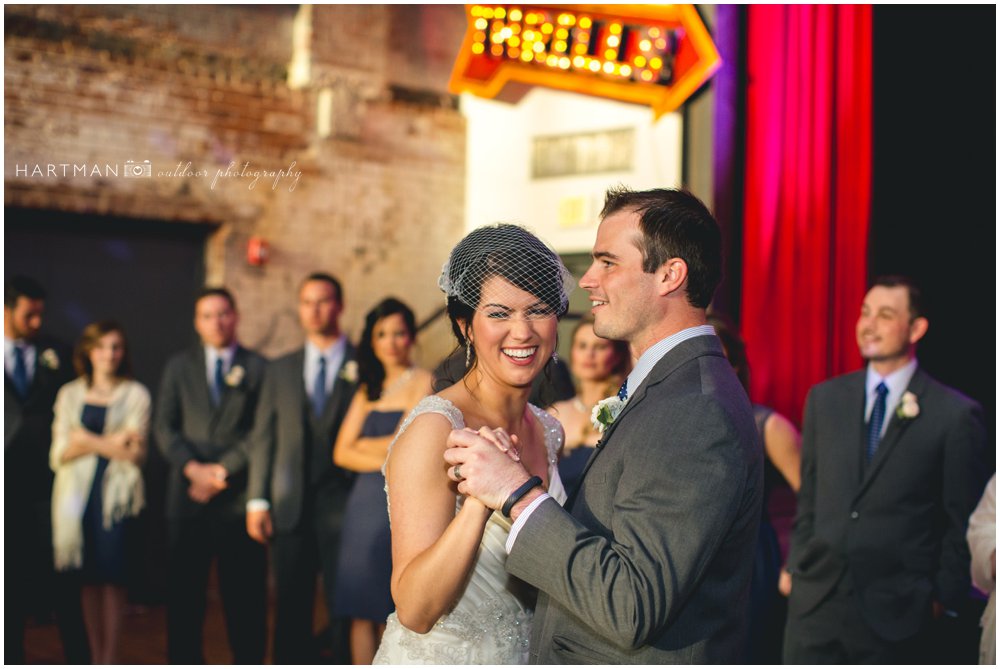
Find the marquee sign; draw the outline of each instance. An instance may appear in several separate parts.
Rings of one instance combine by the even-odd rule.
[[[478,5],[467,5],[468,29],[451,76],[450,89],[455,93],[467,91],[488,99],[497,96],[507,82],[516,81],[652,106],[656,117],[676,109],[704,83],[722,63],[718,51],[693,5]]]

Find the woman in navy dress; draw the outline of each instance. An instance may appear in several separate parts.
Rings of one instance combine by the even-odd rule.
[[[358,473],[346,505],[335,594],[334,614],[352,619],[350,636],[352,660],[355,664],[371,664],[388,616],[394,609],[390,588],[392,565],[389,521],[382,468],[392,439],[402,419],[425,396],[431,393],[431,373],[413,366],[410,358],[416,332],[414,315],[406,305],[393,298],[386,298],[368,313],[357,353],[361,384],[343,421],[334,449],[333,458],[336,465]]]
[[[56,399],[50,465],[55,472],[52,505],[54,563],[58,571],[80,570],[82,578],[82,609],[94,664],[115,664],[126,598],[126,536],[132,519],[144,506],[143,480],[139,466],[145,456],[150,410],[150,397],[146,387],[130,378],[131,371],[124,329],[113,321],[102,321],[86,326],[74,353],[74,364],[80,376],[61,388]]]
[[[763,509],[752,576],[749,603],[750,627],[745,661],[751,664],[780,664],[787,604],[779,585],[783,562],[777,526],[788,527],[790,522],[781,522],[783,516],[794,515],[794,504],[790,510],[787,503],[781,504],[782,492],[797,493],[800,483],[800,436],[796,428],[787,418],[768,407],[753,403],[755,421],[765,452]],[[749,392],[749,364],[744,343],[727,319],[717,314],[710,314],[706,322],[714,327],[729,361],[745,389]]]
[[[605,339],[597,336],[593,330],[593,315],[587,314],[575,327],[571,337],[570,370],[575,380],[577,392],[571,399],[557,402],[548,411],[560,420],[565,432],[565,442],[558,465],[560,477],[567,492],[571,493],[578,484],[584,468],[600,436],[591,421],[591,411],[599,401],[616,394],[631,368],[631,356],[626,342]]]

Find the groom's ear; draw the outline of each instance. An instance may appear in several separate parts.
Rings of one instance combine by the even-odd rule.
[[[665,296],[681,288],[685,285],[688,274],[688,268],[685,260],[679,257],[673,257],[664,262],[655,272],[658,295]]]

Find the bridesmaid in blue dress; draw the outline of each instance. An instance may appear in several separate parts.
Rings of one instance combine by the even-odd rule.
[[[405,304],[393,298],[386,298],[367,313],[364,331],[356,352],[361,384],[344,419],[334,447],[333,459],[336,465],[358,473],[346,504],[335,593],[334,615],[351,618],[350,644],[353,664],[371,664],[388,616],[394,609],[390,588],[392,567],[389,519],[386,503],[385,480],[381,470],[394,435],[402,419],[425,396],[431,393],[432,374],[411,364],[411,352],[416,332],[414,314]]]
[[[87,325],[74,354],[74,364],[80,376],[59,389],[55,405],[50,464],[55,473],[52,500],[54,566],[58,571],[80,570],[83,615],[94,664],[115,664],[126,600],[127,538],[132,519],[144,506],[144,490],[140,466],[145,454],[150,411],[150,396],[145,386],[131,379],[125,334],[120,325],[108,320]]]
[[[602,399],[615,395],[631,368],[631,356],[626,342],[610,340],[599,337],[593,331],[593,316],[588,313],[575,327],[571,335],[570,369],[575,381],[577,393],[570,399],[555,403],[548,411],[562,423],[565,433],[565,445],[561,453],[558,465],[560,477],[567,492],[571,494],[578,484],[584,468],[600,436],[591,421],[592,408]]]

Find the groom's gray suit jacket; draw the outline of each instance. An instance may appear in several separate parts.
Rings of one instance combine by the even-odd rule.
[[[656,364],[604,437],[585,470],[580,487],[562,509],[553,499],[542,503],[522,527],[506,563],[507,571],[541,589],[532,633],[531,660],[537,663],[709,663],[741,661],[746,624],[746,607],[762,502],[762,449],[748,398],[728,363],[716,336],[697,336],[676,346]]]

